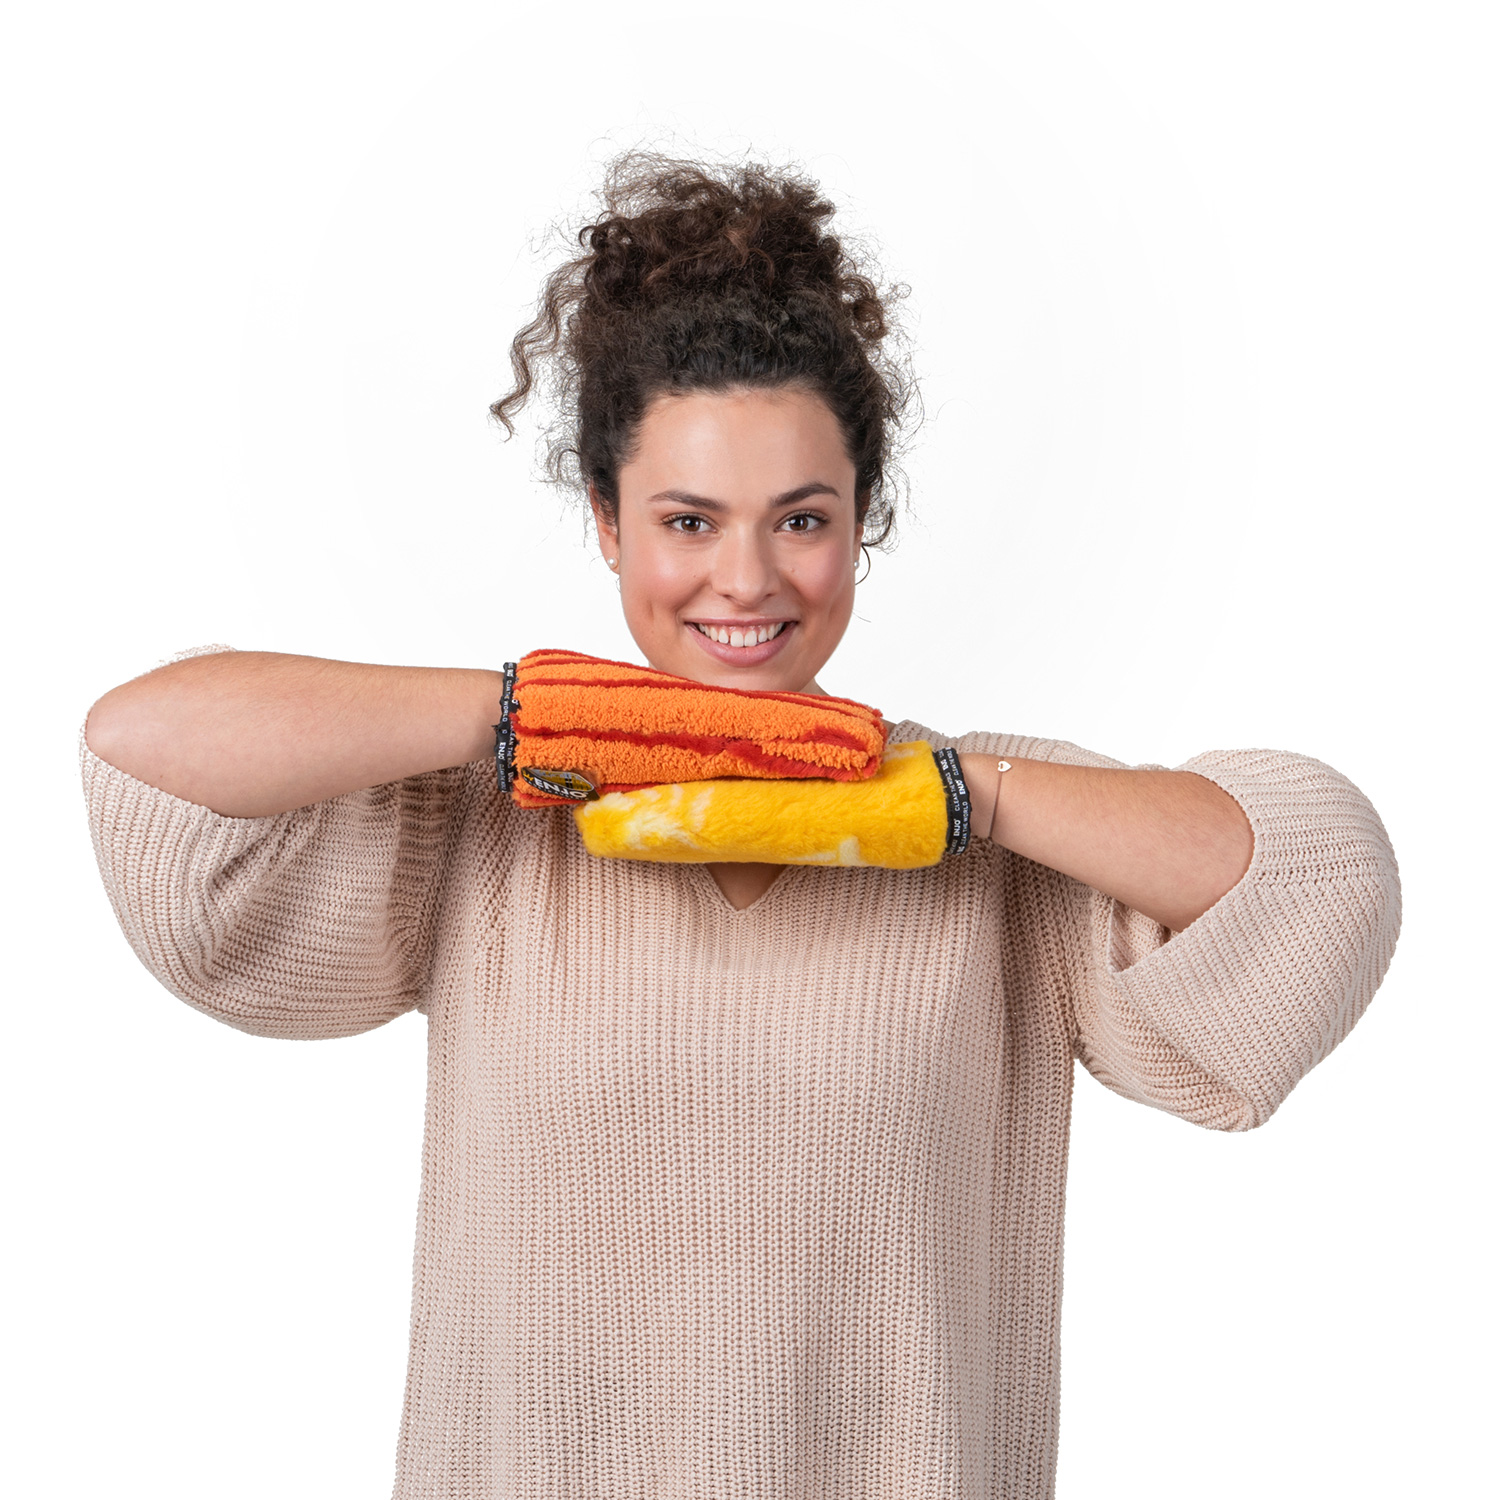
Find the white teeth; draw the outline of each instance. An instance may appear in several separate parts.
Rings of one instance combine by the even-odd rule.
[[[734,629],[694,623],[694,627],[718,643],[739,648],[762,644],[780,634],[788,622],[783,621],[771,626],[752,627],[745,629]]]

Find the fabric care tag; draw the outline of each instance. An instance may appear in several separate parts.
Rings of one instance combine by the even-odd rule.
[[[534,790],[544,795],[577,802],[598,800],[599,796],[595,782],[577,770],[565,769],[553,769],[530,766],[522,766],[519,773],[523,781]]]
[[[952,748],[934,749],[933,756],[942,779],[947,806],[947,853],[961,854],[967,847],[970,839],[971,799],[962,773],[958,752]]]

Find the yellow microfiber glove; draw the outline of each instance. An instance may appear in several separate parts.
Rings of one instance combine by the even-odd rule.
[[[656,785],[633,791],[607,793],[596,801],[576,804],[572,812],[586,848],[595,856],[671,862],[752,862],[917,868],[937,864],[948,849],[958,853],[967,844],[969,801],[954,750],[935,751],[925,740],[887,746],[876,774],[862,781],[721,779]]]

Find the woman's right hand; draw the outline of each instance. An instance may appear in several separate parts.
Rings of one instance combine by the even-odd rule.
[[[503,674],[487,669],[395,667],[277,653],[225,650],[174,661],[114,688],[92,705],[86,725],[86,741],[95,755],[141,781],[225,816],[249,818],[276,814],[364,788],[484,758],[491,755]]]

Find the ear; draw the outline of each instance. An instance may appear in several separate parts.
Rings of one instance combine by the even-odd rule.
[[[860,557],[860,551],[865,530],[863,523],[859,523],[855,529],[855,538],[854,561],[857,568]]]
[[[608,558],[619,558],[619,543],[617,527],[611,524],[605,514],[594,484],[590,482],[588,488],[589,503],[594,517],[597,536],[602,555]]]

